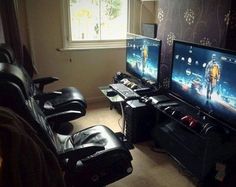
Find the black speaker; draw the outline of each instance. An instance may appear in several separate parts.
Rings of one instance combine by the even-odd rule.
[[[126,134],[127,140],[133,143],[137,143],[142,141],[149,140],[151,136],[150,135],[152,129],[155,124],[156,120],[155,119],[156,117],[154,108],[152,105],[148,105],[144,103],[142,103],[138,100],[132,100],[127,102],[125,107],[124,109],[126,128],[125,130]]]
[[[157,34],[157,30],[158,26],[156,23],[143,23],[142,26],[142,35],[152,38],[156,38]]]

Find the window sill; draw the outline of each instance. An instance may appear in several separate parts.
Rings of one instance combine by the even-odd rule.
[[[62,48],[56,49],[59,51],[65,51],[82,50],[89,50],[106,49],[110,49],[125,48],[126,46],[126,40],[118,40],[114,41],[104,41],[80,42],[71,42],[67,44]]]

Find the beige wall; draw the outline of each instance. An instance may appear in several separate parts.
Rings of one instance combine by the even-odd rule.
[[[101,49],[97,50],[63,51],[57,51],[56,48],[62,48],[61,18],[60,9],[60,0],[26,0],[26,8],[29,27],[30,40],[32,51],[32,56],[38,70],[38,74],[37,77],[48,76],[56,76],[60,78],[60,81],[49,86],[47,90],[52,90],[68,86],[72,86],[80,88],[80,89],[88,101],[95,101],[98,99],[104,98],[97,87],[109,84],[112,80],[112,78],[117,71],[125,71],[125,49]],[[135,18],[138,15],[139,11],[137,11]]]
[[[131,20],[132,18],[131,25],[131,30],[132,32],[137,34],[141,34],[142,30],[141,27],[142,23],[154,23],[156,22],[157,8],[158,4],[157,1],[145,1],[141,2],[140,0],[131,0],[132,6],[134,7],[131,11]]]
[[[52,90],[68,86],[72,86],[80,88],[85,97],[89,100],[93,100],[98,98],[102,98],[102,96],[98,89],[98,86],[106,85],[111,82],[112,78],[117,71],[124,71],[125,67],[124,68],[125,50],[123,49],[110,49],[70,51],[66,51],[60,52],[55,49],[62,48],[62,43],[60,5],[58,0],[27,0],[26,5],[32,51],[32,56],[38,70],[38,74],[37,77],[48,76],[56,76],[60,78],[60,81],[49,86],[48,89]]]
[[[28,25],[27,21],[26,10],[26,0],[20,0],[22,1],[14,0],[16,13],[19,29],[21,40],[21,41],[25,46],[28,50],[30,48],[29,41]]]

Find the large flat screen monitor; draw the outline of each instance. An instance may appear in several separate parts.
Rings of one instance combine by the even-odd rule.
[[[160,40],[150,38],[143,36],[132,34],[128,34],[127,38],[126,49],[126,71],[129,73],[142,81],[148,81],[153,83],[156,84],[158,83],[158,79],[160,62],[161,42]]]
[[[223,123],[236,130],[236,83],[235,79],[236,73],[236,52],[229,51],[224,49],[215,48],[179,41],[174,41],[173,51],[172,66],[171,91],[174,95],[196,107],[215,118],[227,123]]]

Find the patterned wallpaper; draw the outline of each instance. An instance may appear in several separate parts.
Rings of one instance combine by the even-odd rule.
[[[226,42],[227,30],[230,20],[230,14],[231,0],[159,0],[159,6],[157,15],[158,23],[158,29],[157,38],[162,40],[161,69],[160,77],[163,87],[168,87],[169,81],[170,70],[172,53],[172,49],[173,39],[183,40],[210,46],[224,47]]]
[[[226,41],[226,45],[225,47],[229,49],[235,50],[236,52],[236,1],[234,0],[235,1],[231,1],[231,6],[230,17],[228,27],[228,29]]]

